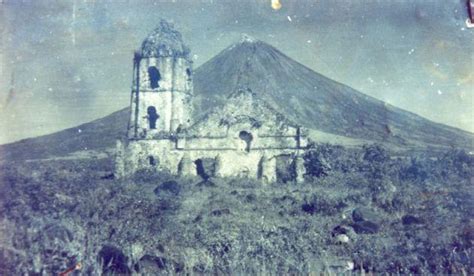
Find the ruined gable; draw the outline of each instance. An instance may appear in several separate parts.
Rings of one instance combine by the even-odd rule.
[[[205,115],[187,130],[187,137],[226,137],[231,133],[240,129],[254,132],[262,137],[271,136],[298,136],[301,129],[298,125],[290,121],[264,101],[258,98],[255,93],[248,89],[241,89],[231,94],[227,102],[224,106],[216,108]]]

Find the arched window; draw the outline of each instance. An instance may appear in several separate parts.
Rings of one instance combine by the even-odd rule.
[[[149,124],[149,128],[152,129],[156,129],[156,122],[159,118],[160,117],[159,114],[158,115],[156,109],[154,106],[150,106],[147,108],[147,112]]]
[[[150,83],[151,88],[154,89],[159,87],[159,81],[161,80],[161,76],[158,69],[154,66],[152,66],[148,68],[148,72]]]
[[[239,134],[239,138],[243,140],[246,144],[245,150],[248,152],[249,152],[251,147],[251,143],[253,139],[253,138],[252,134],[246,131],[241,131]]]

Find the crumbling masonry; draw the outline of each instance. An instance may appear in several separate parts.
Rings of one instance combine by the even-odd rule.
[[[166,170],[173,174],[185,176],[220,177],[235,176],[257,178],[265,182],[273,182],[283,175],[290,175],[298,182],[303,181],[305,170],[302,155],[306,148],[305,131],[299,126],[291,122],[247,88],[240,88],[233,92],[225,105],[216,107],[197,120],[193,120],[193,81],[192,62],[189,56],[189,48],[183,43],[181,35],[169,23],[162,21],[157,29],[144,40],[140,51],[136,52],[134,62],[130,119],[126,139],[117,142],[116,173],[117,178],[129,176],[142,169],[162,171]]]

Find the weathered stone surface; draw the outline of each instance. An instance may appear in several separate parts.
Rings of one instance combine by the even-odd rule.
[[[306,170],[304,164],[304,160],[302,156],[297,156],[295,159],[295,163],[296,181],[298,183],[303,183],[304,181],[304,176],[306,172]]]
[[[260,179],[265,183],[271,183],[276,181],[276,158],[268,158],[268,157],[264,155],[261,159],[261,174]]]
[[[212,177],[242,177],[257,178],[265,182],[275,182],[277,178],[277,157],[288,156],[292,165],[290,176],[298,182],[304,181],[305,168],[301,155],[307,144],[304,136],[306,132],[298,125],[289,120],[269,104],[257,97],[255,93],[246,88],[241,88],[230,95],[225,105],[215,107],[198,120],[193,123],[191,101],[193,96],[192,81],[192,63],[189,58],[189,50],[184,44],[180,35],[171,24],[162,21],[159,27],[144,41],[141,52],[136,54],[134,62],[134,78],[132,86],[130,121],[127,141],[117,143],[116,174],[118,178],[129,176],[140,170],[163,171],[184,176],[202,175],[205,179]],[[202,160],[213,160],[213,170],[204,169]]]
[[[188,55],[190,51],[188,47],[184,43],[181,35],[178,31],[174,30],[173,25],[165,20],[161,20],[159,26],[143,41],[141,51],[141,57],[156,57],[169,56],[184,55]]]

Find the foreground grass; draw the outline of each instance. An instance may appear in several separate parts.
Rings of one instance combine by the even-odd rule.
[[[143,172],[131,179],[119,181],[113,179],[109,160],[26,163],[9,164],[1,169],[1,199],[0,274],[56,274],[80,262],[82,266],[81,271],[87,274],[170,274],[179,273],[260,274],[358,271],[363,272],[420,273],[472,273],[471,259],[474,234],[472,188],[470,163],[462,164],[467,170],[458,171],[453,167],[444,176],[433,173],[442,170],[425,163],[402,162],[398,165],[375,158],[366,169],[354,169],[346,164],[342,169],[336,164],[316,163],[312,170],[319,177],[309,178],[305,184],[277,183],[266,185],[247,179],[212,179],[208,180],[175,178],[164,173],[156,174]],[[316,154],[321,162],[321,154]]]

